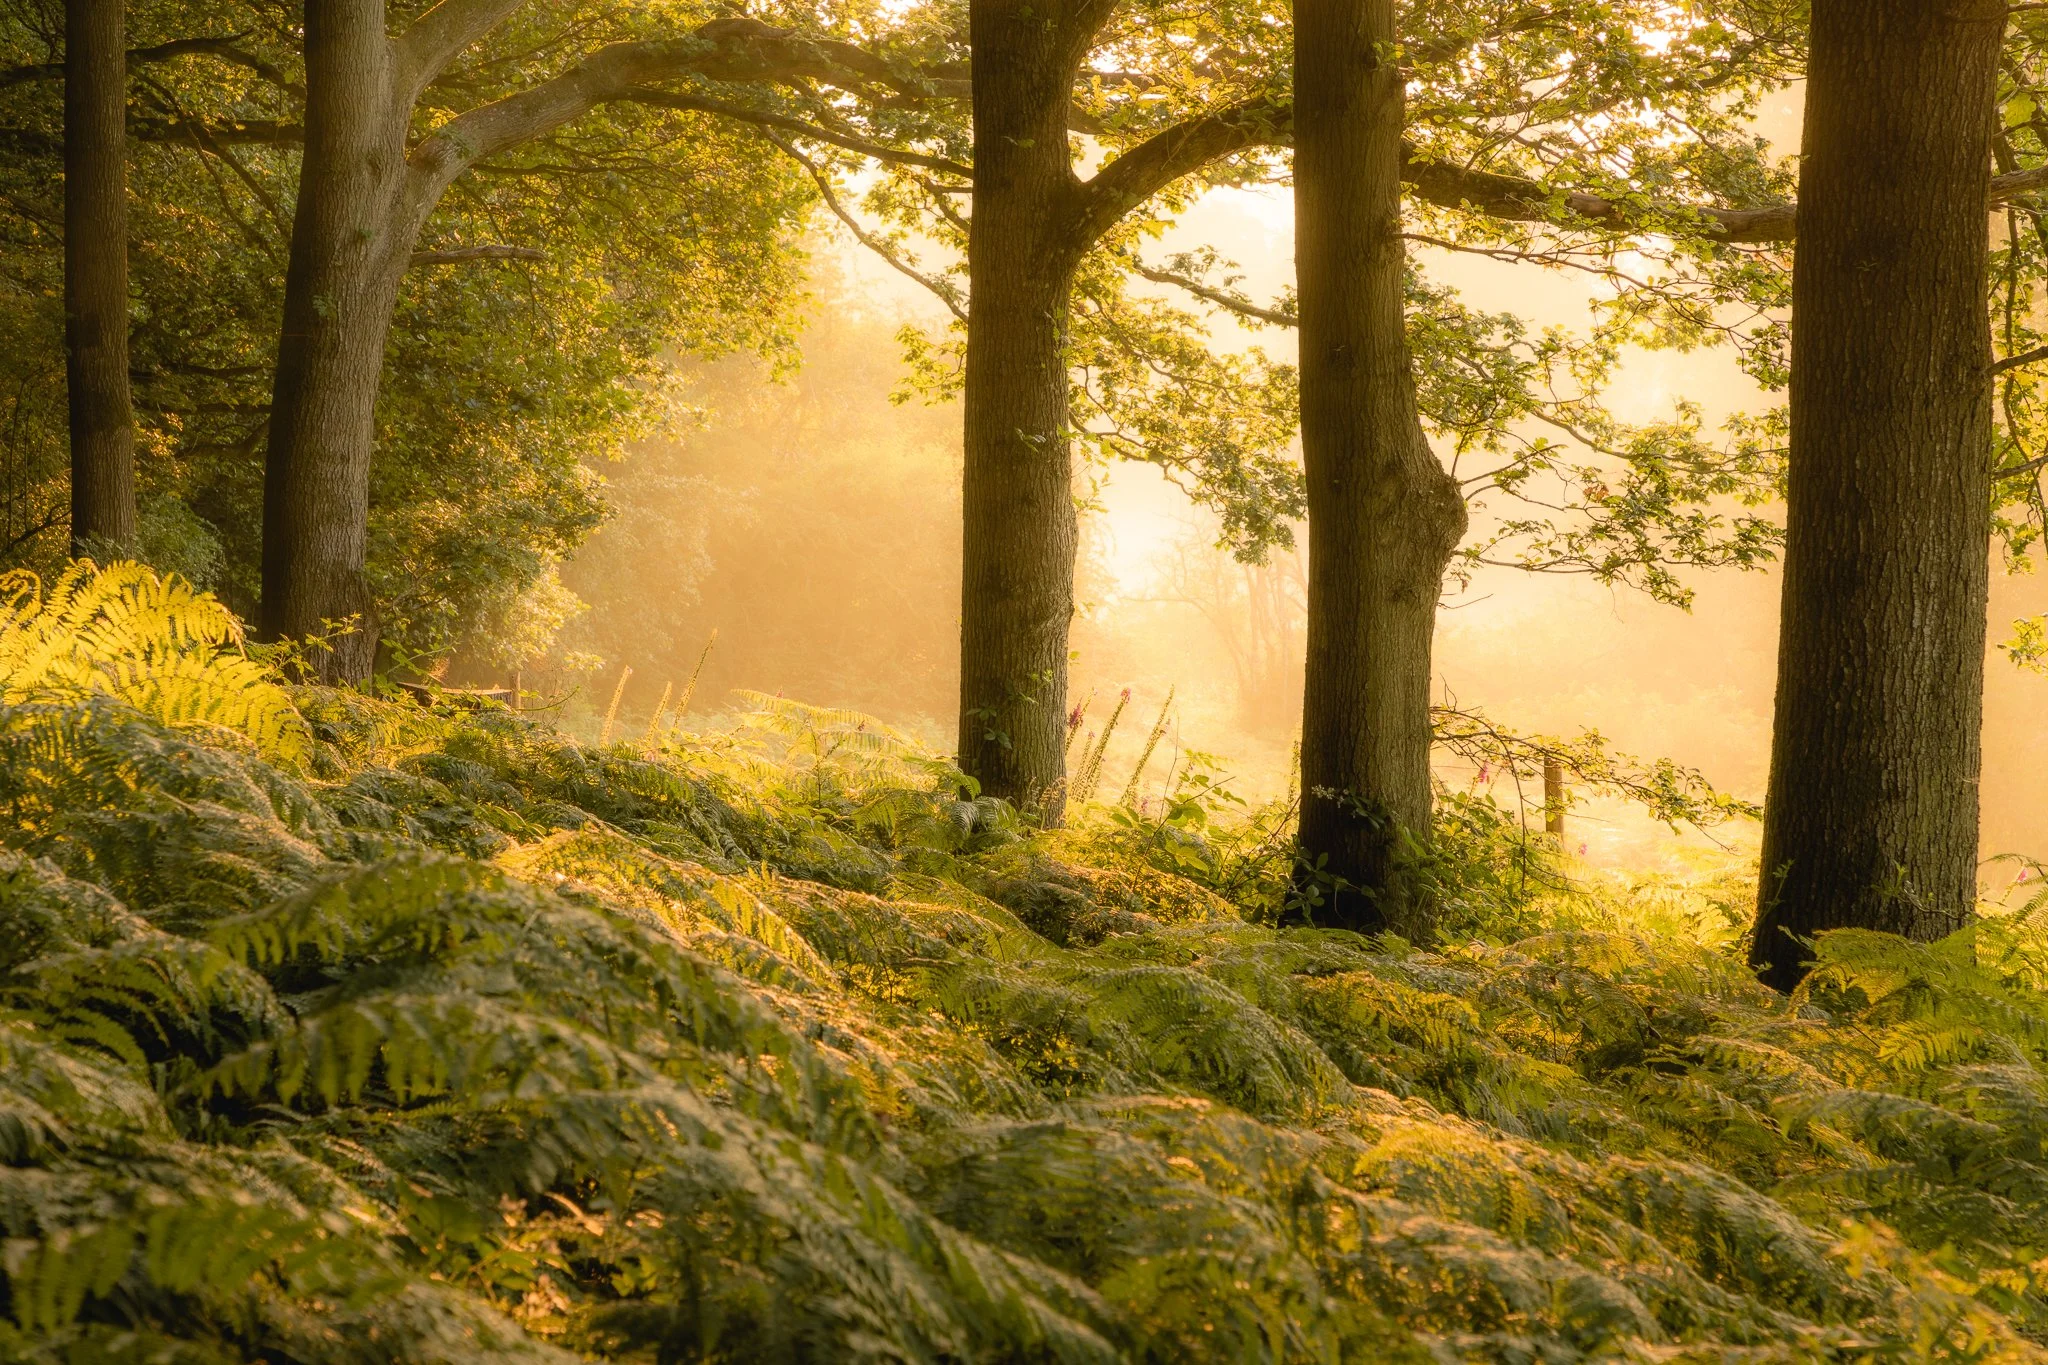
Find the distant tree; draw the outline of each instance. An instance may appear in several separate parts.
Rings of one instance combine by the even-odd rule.
[[[817,313],[801,335],[803,363],[778,383],[763,362],[746,356],[684,369],[682,397],[704,421],[642,442],[609,478],[618,512],[567,565],[564,581],[593,606],[564,632],[561,647],[635,666],[626,711],[645,713],[668,683],[680,696],[714,630],[719,638],[693,695],[696,710],[716,712],[738,686],[881,715],[892,723],[950,726],[956,697],[959,430],[957,410],[898,407],[887,400],[901,372],[889,320],[864,307],[857,294],[820,280]]]
[[[1986,217],[2005,5],[1992,0],[1932,5],[1863,0],[1817,0],[1812,8],[1794,281],[1788,517],[1778,684],[1753,962],[1767,982],[1788,989],[1806,974],[1804,935],[1850,925],[1933,939],[1964,924],[1974,907],[1993,432]]]
[[[71,543],[75,554],[119,552],[133,546],[137,518],[134,476],[134,419],[130,396],[127,177],[127,69],[124,0],[66,0],[64,11],[64,290],[71,484]]]

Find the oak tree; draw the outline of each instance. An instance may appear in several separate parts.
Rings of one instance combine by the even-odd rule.
[[[1817,0],[1812,10],[1802,148],[1791,362],[1791,444],[1778,683],[1753,962],[1767,982],[1787,989],[1805,975],[1805,936],[1853,926],[1933,939],[1960,926],[1974,909],[1992,453],[1987,220],[1996,82],[2007,8],[1994,0],[1946,6]]]

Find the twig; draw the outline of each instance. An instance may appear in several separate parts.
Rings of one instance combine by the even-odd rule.
[[[718,631],[714,628],[710,635],[697,663],[676,706],[675,712],[676,722],[680,723],[686,717],[702,672],[718,637]]]
[[[1999,375],[2011,370],[2048,359],[2048,344],[1997,361],[1991,367],[1989,373],[1994,376]]]
[[[900,273],[920,284],[940,299],[959,322],[967,324],[967,314],[957,301],[957,289],[943,281],[925,274],[901,258],[890,244],[865,230],[842,204],[832,186],[829,176],[791,143],[764,130],[762,136],[804,167],[817,186],[826,205],[848,228],[860,243],[867,247]]]
[[[538,248],[501,244],[482,244],[473,246],[419,251],[414,253],[409,262],[409,268],[458,264],[476,261],[496,260],[545,261],[549,258],[546,252]]]
[[[710,113],[763,127],[779,128],[807,138],[826,142],[883,162],[916,166],[971,180],[974,174],[970,166],[941,157],[905,150],[833,130],[793,116],[752,109],[701,96],[679,94],[637,86],[621,97],[622,101],[682,111]]]

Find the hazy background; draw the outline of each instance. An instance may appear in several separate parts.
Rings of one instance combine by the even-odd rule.
[[[606,473],[622,513],[568,568],[564,578],[593,608],[571,628],[569,645],[605,658],[563,709],[572,717],[602,710],[625,666],[631,666],[621,714],[643,726],[665,684],[681,692],[714,629],[718,633],[691,708],[712,713],[740,686],[869,712],[950,750],[956,682],[959,434],[957,406],[890,401],[903,386],[899,328],[941,325],[939,305],[842,235],[819,236],[802,367],[779,377],[751,358],[690,367],[679,376],[688,414]],[[1778,587],[1775,573],[1693,573],[1698,600],[1690,613],[1578,578],[1486,570],[1439,615],[1437,691],[1521,730],[1564,735],[1595,727],[1622,750],[1697,766],[1722,788],[1760,801],[1767,771]],[[1169,687],[1177,688],[1168,740],[1148,770],[1149,791],[1163,784],[1172,752],[1192,748],[1227,757],[1249,795],[1277,793],[1285,784],[1300,702],[1302,564],[1298,556],[1249,570],[1212,548],[1215,524],[1149,468],[1100,469],[1102,510],[1084,517],[1072,691],[1099,719],[1125,686],[1135,695],[1106,765],[1105,786],[1122,784]],[[1987,661],[1983,852],[2048,853],[2048,739],[2042,724],[2048,678],[2019,670],[1994,648]],[[1279,190],[1219,192],[1202,201],[1157,253],[1210,243],[1238,262],[1255,299],[1277,296],[1291,278],[1291,203]],[[1710,420],[1763,402],[1725,354],[1639,354],[1610,395],[1620,417],[1649,419],[1683,396],[1703,404]],[[1513,309],[1538,324],[1588,326],[1586,278],[1430,252],[1424,268],[1484,309]],[[1657,864],[1700,844],[1603,802],[1574,813],[1567,842],[1597,866]],[[1991,643],[2007,638],[2012,619],[2048,610],[2048,585],[1994,568]],[[1766,114],[1782,131],[1797,111],[1794,91]],[[1290,354],[1292,334],[1266,331],[1258,341],[1276,356]],[[1754,847],[1753,828],[1716,832],[1737,849]],[[1986,869],[1988,887],[2010,883],[2011,869]],[[1468,784],[1475,774],[1446,765],[1445,780]]]

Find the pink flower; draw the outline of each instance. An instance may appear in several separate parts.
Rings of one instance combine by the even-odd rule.
[[[1578,847],[1578,855],[1582,857],[1586,855],[1588,851],[1588,845],[1582,841]]]

